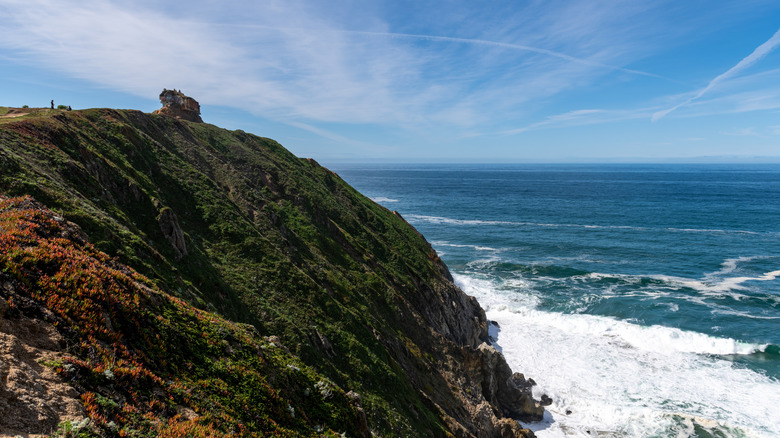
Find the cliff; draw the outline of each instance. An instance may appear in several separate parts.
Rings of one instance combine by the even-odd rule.
[[[0,193],[14,198],[2,198],[0,229],[0,307],[7,306],[0,329],[18,345],[26,345],[15,327],[39,326],[52,336],[48,345],[27,345],[47,365],[25,371],[19,379],[65,382],[70,411],[52,408],[47,426],[69,419],[92,434],[147,433],[173,436],[182,431],[195,436],[278,434],[308,436],[346,433],[350,436],[529,436],[516,422],[539,419],[543,411],[530,397],[529,382],[509,369],[499,352],[488,344],[487,321],[477,302],[454,286],[445,266],[425,239],[399,216],[370,201],[313,160],[296,158],[275,141],[244,133],[142,112],[96,109],[14,119],[0,124]],[[0,433],[43,433],[52,431],[25,429],[0,416]],[[0,408],[22,398],[4,393]]]

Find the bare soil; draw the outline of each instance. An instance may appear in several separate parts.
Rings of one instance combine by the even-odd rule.
[[[22,316],[6,317],[6,311],[9,306],[5,299],[0,298],[0,437],[36,437],[54,432],[59,424],[68,420],[75,422],[86,416],[76,390],[68,384],[46,364],[51,364],[62,359],[64,347],[64,340],[50,323]]]

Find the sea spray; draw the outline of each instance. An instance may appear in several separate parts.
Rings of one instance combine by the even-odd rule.
[[[488,280],[457,274],[455,280],[466,292],[475,296],[485,308],[487,316],[500,327],[493,335],[510,365],[537,380],[536,397],[546,394],[553,399],[546,421],[531,426],[540,437],[583,436],[589,432],[595,436],[645,437],[650,436],[675,436],[687,427],[709,428],[727,436],[770,436],[780,428],[780,419],[771,413],[772,407],[780,405],[780,384],[775,380],[746,368],[734,367],[731,362],[711,355],[749,354],[767,347],[728,339],[721,339],[659,326],[646,327],[601,316],[553,313],[537,310],[534,296],[521,290],[501,290]]]

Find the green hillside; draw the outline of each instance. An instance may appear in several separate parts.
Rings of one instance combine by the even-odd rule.
[[[303,435],[346,432],[350,436],[511,436],[523,433],[512,419],[537,419],[542,411],[531,399],[523,377],[512,373],[498,353],[487,345],[487,320],[476,302],[453,285],[446,268],[423,237],[400,217],[366,198],[314,161],[297,158],[271,139],[136,111],[96,109],[33,115],[0,121],[0,195],[33,197],[3,201],[2,271],[15,287],[4,291],[6,300],[21,296],[34,302],[16,313],[34,318],[36,305],[52,313],[59,331],[73,342],[54,369],[75,385],[98,433],[160,434],[186,425],[204,436],[213,433]],[[132,364],[120,373],[146,379],[144,384],[109,382],[99,376],[107,370],[117,377],[116,363]],[[91,243],[60,237],[63,224],[52,217],[76,223]],[[69,251],[102,267],[93,271],[72,263]],[[26,221],[49,231],[13,238],[8,236],[30,229]],[[62,246],[54,251],[29,252],[46,245]],[[52,287],[52,276],[59,271],[63,286]]]

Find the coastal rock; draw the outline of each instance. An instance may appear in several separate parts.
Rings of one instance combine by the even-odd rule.
[[[356,424],[356,428],[360,433],[362,438],[370,438],[372,435],[368,425],[367,417],[361,403],[361,396],[357,393],[353,391],[349,391],[346,396],[350,401],[350,403],[354,406],[357,413]]]
[[[180,227],[176,216],[172,209],[166,207],[161,210],[158,218],[158,222],[161,230],[166,239],[171,243],[175,253],[176,260],[180,260],[187,255],[187,249],[184,234]]]
[[[432,287],[421,282],[417,284],[419,293],[412,297],[415,301],[415,310],[421,313],[424,319],[434,330],[460,346],[475,347],[489,339],[487,319],[483,310],[475,298],[466,294],[454,284],[448,269],[431,247],[429,257],[445,279],[447,280]]]
[[[335,356],[335,352],[332,345],[326,336],[319,331],[316,327],[312,327],[312,332],[309,337],[313,345],[317,347],[320,351],[328,357],[331,358]]]
[[[500,352],[494,347],[484,342],[478,347],[482,360],[482,368],[473,370],[480,381],[485,398],[497,407],[505,417],[526,421],[539,421],[543,419],[544,408],[533,399],[531,392],[533,381],[525,379],[521,373],[513,373]]]
[[[530,429],[522,428],[518,422],[512,419],[505,418],[500,420],[499,419],[497,436],[501,438],[513,438],[517,437],[532,438],[536,437],[534,433]]]

